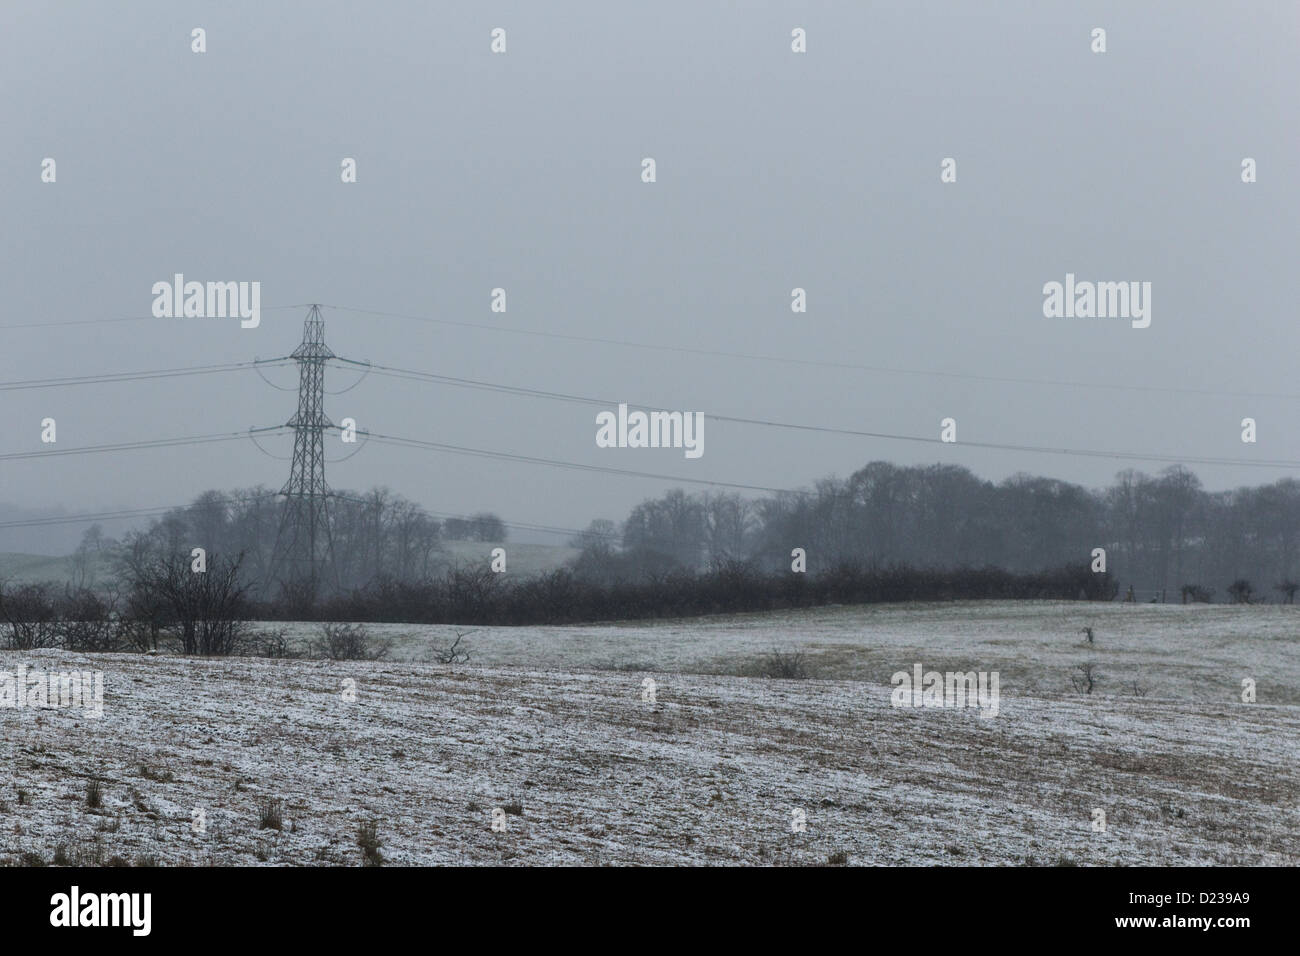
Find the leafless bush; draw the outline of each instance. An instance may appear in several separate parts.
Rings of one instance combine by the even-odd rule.
[[[783,650],[775,649],[760,657],[757,666],[757,674],[762,677],[776,679],[804,679],[810,677],[805,652],[795,649]]]
[[[32,583],[17,586],[0,585],[0,615],[8,629],[8,647],[18,650],[29,650],[56,646],[58,642],[58,609],[51,584],[46,583]]]
[[[246,638],[242,651],[253,656],[275,659],[295,659],[304,656],[305,651],[292,645],[288,637],[288,629],[278,628],[273,630],[256,633]]]
[[[105,652],[118,650],[122,642],[124,630],[116,615],[116,594],[102,595],[88,588],[75,588],[68,586],[59,605],[60,622],[57,628],[62,635],[63,646],[70,650],[86,652]]]
[[[127,608],[147,614],[148,630],[155,638],[164,623],[174,631],[182,653],[209,656],[225,656],[235,653],[243,644],[249,626],[243,615],[247,614],[250,585],[241,574],[243,553],[234,558],[225,558],[214,553],[207,557],[207,571],[193,572],[190,557],[182,552],[165,557],[143,558],[129,569],[131,592]]]
[[[268,798],[262,802],[259,811],[259,829],[266,829],[283,830],[283,804],[281,800]]]
[[[319,630],[320,639],[313,644],[314,656],[326,657],[332,660],[380,660],[388,657],[393,641],[374,638],[364,624],[350,623],[324,623]]]
[[[463,632],[456,630],[456,639],[452,644],[444,648],[434,648],[433,657],[437,662],[448,665],[466,663],[471,659],[468,651],[459,649],[463,638],[472,632]]]
[[[1091,694],[1095,686],[1099,681],[1102,675],[1096,671],[1095,666],[1091,661],[1076,666],[1075,672],[1071,674],[1071,681],[1077,693]]]
[[[385,861],[381,851],[382,843],[378,835],[377,821],[369,821],[359,825],[357,835],[357,844],[362,851],[365,866],[382,866]]]

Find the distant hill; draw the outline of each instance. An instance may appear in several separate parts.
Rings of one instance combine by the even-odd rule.
[[[488,566],[493,548],[502,547],[506,552],[506,574],[529,576],[556,570],[580,555],[579,549],[566,546],[500,542],[444,541],[443,545],[449,560],[454,566],[469,567],[478,564]]]
[[[74,581],[76,570],[71,556],[51,556],[20,553],[0,553],[0,580],[21,584],[26,583],[51,581],[62,584]],[[106,555],[92,554],[86,567],[87,583],[101,584],[112,579],[112,570]]]

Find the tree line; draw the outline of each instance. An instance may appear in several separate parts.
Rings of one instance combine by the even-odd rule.
[[[607,520],[594,522],[571,543],[583,551],[575,567],[582,575],[606,581],[676,568],[706,568],[722,560],[744,559],[767,571],[789,568],[793,548],[805,549],[809,575],[848,563],[939,568],[995,567],[1020,574],[1092,561],[1093,548],[1105,549],[1108,574],[1147,599],[1162,594],[1170,600],[1294,599],[1300,575],[1300,482],[1290,477],[1262,486],[1207,493],[1194,473],[1175,465],[1153,476],[1134,470],[1121,471],[1109,487],[1096,489],[1021,473],[994,484],[957,465],[903,466],[874,461],[845,479],[825,478],[806,493],[783,493],[753,500],[734,493],[672,491],[636,505],[620,527]]]
[[[265,488],[206,493],[117,542],[92,527],[73,558],[73,580],[65,585],[0,583],[0,626],[5,644],[14,648],[63,647],[76,650],[155,649],[165,645],[190,654],[225,655],[249,646],[249,621],[282,619],[483,624],[545,624],[767,610],[837,603],[971,599],[1114,599],[1129,590],[1174,600],[1251,602],[1274,597],[1291,603],[1299,590],[1300,482],[1287,478],[1262,486],[1207,493],[1191,471],[1176,465],[1153,476],[1129,469],[1099,491],[1022,473],[995,484],[954,465],[900,466],[874,461],[846,479],[826,478],[809,491],[751,499],[732,493],[671,491],[636,505],[622,523],[597,519],[571,541],[579,553],[568,566],[530,577],[493,573],[488,566],[455,566],[443,550],[448,534],[480,541],[504,541],[505,524],[493,514],[440,522],[417,504],[382,488],[332,499],[329,517],[332,556],[318,570],[323,585],[308,602],[291,600],[273,574],[282,503]],[[206,568],[197,573],[190,554],[196,546],[206,550]],[[1105,573],[1092,567],[1095,548],[1106,549]],[[96,568],[112,570],[97,581]]]

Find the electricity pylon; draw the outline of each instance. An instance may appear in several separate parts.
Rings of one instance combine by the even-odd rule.
[[[316,596],[321,567],[332,555],[327,503],[330,492],[325,479],[324,432],[334,426],[323,411],[325,362],[335,357],[324,341],[324,325],[318,305],[312,305],[305,322],[302,342],[291,355],[299,367],[298,408],[286,425],[294,430],[295,440],[290,476],[280,493],[284,499],[272,568],[272,575],[293,594],[311,600]]]

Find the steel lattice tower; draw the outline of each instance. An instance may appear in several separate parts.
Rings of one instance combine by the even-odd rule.
[[[296,590],[305,588],[314,596],[321,565],[331,550],[327,503],[330,492],[325,480],[324,432],[334,425],[324,414],[324,364],[335,356],[324,342],[324,324],[318,305],[312,305],[305,322],[302,342],[291,355],[299,367],[298,410],[285,425],[294,429],[295,439],[290,478],[280,492],[284,499],[272,571],[282,584]]]

